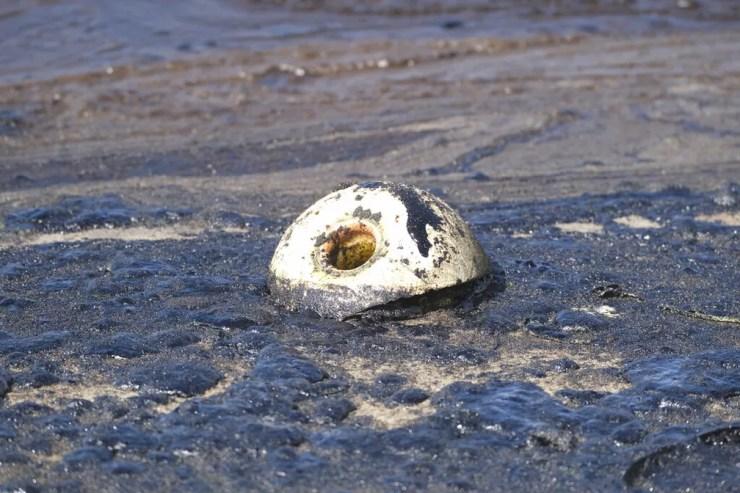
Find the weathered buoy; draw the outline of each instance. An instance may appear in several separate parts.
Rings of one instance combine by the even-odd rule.
[[[485,276],[492,269],[488,258],[466,223],[450,206],[432,194],[411,186],[384,182],[373,182],[355,185],[329,194],[304,211],[284,233],[271,260],[268,284],[271,293],[278,303],[291,309],[312,310],[324,317],[343,319],[381,305],[472,282]]]

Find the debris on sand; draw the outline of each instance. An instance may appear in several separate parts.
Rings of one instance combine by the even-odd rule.
[[[342,319],[379,305],[465,284],[482,278],[491,271],[490,261],[467,225],[454,210],[434,195],[411,186],[381,182],[374,182],[351,186],[325,196],[301,214],[285,233],[277,247],[270,265],[269,288],[278,302],[293,309],[312,310],[323,316]]]

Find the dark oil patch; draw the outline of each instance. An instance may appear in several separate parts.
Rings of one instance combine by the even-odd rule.
[[[707,215],[723,210],[708,194],[675,192],[625,193],[510,204],[490,203],[468,210],[486,250],[497,252],[501,268],[506,268],[505,289],[464,284],[426,298],[410,298],[339,322],[277,306],[266,292],[268,262],[277,238],[261,228],[246,236],[210,231],[197,238],[174,241],[87,241],[74,244],[33,245],[0,250],[0,360],[0,461],[6,464],[0,490],[146,491],[155,483],[191,491],[344,491],[361,481],[370,490],[453,491],[544,490],[567,476],[574,489],[607,491],[625,489],[723,491],[736,482],[737,442],[732,438],[739,416],[736,404],[740,383],[740,332],[722,324],[672,315],[659,309],[665,303],[738,315],[735,229],[694,221],[684,211]],[[416,388],[428,393],[429,414],[391,428],[377,426],[352,408],[368,402],[390,414],[401,414],[424,397]],[[552,235],[545,225],[593,216],[606,226],[613,248],[600,238]],[[617,213],[670,218],[671,226],[655,230],[644,241],[605,220]],[[392,365],[396,377],[360,378],[349,368],[359,359],[371,369]],[[603,321],[581,315],[577,308],[612,305],[620,316]],[[415,378],[441,371],[450,378],[441,388],[419,384]],[[337,288],[332,299],[307,296],[308,303],[341,303],[353,294]],[[109,386],[140,385],[131,398],[116,398]],[[64,290],[44,291],[49,279],[71,281]],[[534,237],[508,242],[512,231],[540,231]],[[689,261],[711,252],[718,260],[713,263]],[[536,288],[541,280],[557,284],[556,291]],[[562,386],[544,391],[552,374]],[[83,389],[94,396],[67,395],[68,390]],[[575,322],[580,330],[562,330]]]
[[[363,209],[362,207],[358,206],[353,212],[352,216],[358,219],[369,219],[378,223],[382,217],[382,213],[378,212],[373,213],[370,209]]]
[[[629,487],[648,486],[652,491],[656,488],[662,490],[690,489],[687,484],[694,483],[697,490],[704,489],[707,485],[696,473],[704,468],[711,467],[713,475],[717,478],[713,489],[717,491],[726,485],[727,478],[737,475],[737,461],[740,451],[740,425],[734,424],[713,429],[699,434],[684,441],[664,446],[634,461],[626,471],[623,478]]]

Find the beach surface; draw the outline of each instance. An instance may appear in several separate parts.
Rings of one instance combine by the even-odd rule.
[[[186,0],[175,9],[140,1],[13,2],[0,5],[0,492],[257,491],[739,491],[740,457],[740,8],[731,2],[637,1],[606,6],[588,2],[403,2]],[[487,297],[409,319],[333,321],[275,306],[266,287],[267,265],[284,229],[311,203],[345,184],[380,180],[412,184],[438,195],[460,212],[504,276],[502,286]]]

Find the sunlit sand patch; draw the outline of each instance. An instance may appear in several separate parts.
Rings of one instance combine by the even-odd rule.
[[[588,351],[577,351],[555,350],[548,348],[533,348],[528,350],[505,352],[499,357],[483,365],[466,364],[462,363],[444,366],[429,362],[409,361],[396,361],[379,364],[370,358],[352,357],[339,362],[333,361],[353,378],[372,384],[378,376],[384,373],[398,373],[408,379],[408,385],[421,388],[431,393],[437,392],[446,386],[461,380],[477,383],[487,380],[493,374],[499,373],[504,375],[537,363],[565,358],[573,359],[580,364],[582,369],[599,369],[621,367],[623,361],[607,353],[595,353]],[[602,382],[597,390],[609,391],[625,388],[626,383],[620,380],[619,382]],[[538,378],[534,376],[525,376],[522,380],[533,382],[547,390],[543,385],[549,378]],[[551,394],[561,389],[557,387]]]
[[[29,401],[45,405],[58,410],[69,404],[70,400],[78,399],[92,401],[105,396],[123,400],[146,394],[149,390],[130,385],[117,385],[98,377],[81,383],[60,383],[39,388],[14,386],[10,392],[5,396],[4,406],[11,406],[22,402]],[[169,402],[150,408],[154,412],[165,414],[171,412],[185,402],[194,399],[209,398],[225,392],[234,382],[238,377],[246,372],[244,365],[230,365],[226,367],[220,365],[219,369],[224,376],[217,384],[203,393],[189,397],[182,396],[172,392],[157,390],[157,392],[170,395]]]
[[[353,412],[353,417],[358,418],[367,417],[371,418],[375,426],[380,428],[391,429],[407,426],[420,418],[433,414],[435,410],[428,400],[417,405],[411,406],[386,407],[383,403],[369,400],[363,400],[355,402],[357,409]]]
[[[592,222],[571,222],[567,223],[557,222],[554,226],[562,231],[566,233],[595,234],[603,234],[604,230],[603,225]]]
[[[115,385],[108,382],[87,381],[79,384],[63,383],[38,388],[14,386],[5,398],[5,406],[12,406],[26,401],[30,401],[48,406],[56,409],[74,399],[81,399],[91,401],[103,396],[109,396],[123,400],[137,396],[138,392],[132,389]]]
[[[434,120],[416,122],[400,126],[393,130],[400,131],[407,131],[415,132],[441,130],[451,130],[461,128],[465,128],[469,123],[469,118],[457,116],[452,117],[433,119]]]
[[[740,396],[736,396],[725,399],[709,401],[705,406],[705,410],[711,414],[715,418],[726,421],[735,421],[740,413]]]
[[[44,234],[29,239],[25,245],[38,245],[63,242],[61,243],[101,240],[140,241],[154,241],[191,239],[202,232],[204,228],[177,226],[169,226],[154,228],[140,227],[101,229],[95,229],[77,232],[63,232]]]
[[[651,220],[645,217],[633,214],[633,215],[622,216],[614,219],[615,223],[631,228],[636,229],[651,229],[660,228],[663,226],[659,223]]]
[[[626,390],[630,386],[624,379],[612,377],[607,379],[603,373],[594,374],[587,371],[579,372],[579,378],[576,383],[568,373],[557,373],[553,372],[542,378],[532,379],[531,382],[537,385],[550,395],[558,399],[562,399],[556,395],[558,391],[566,389],[589,391],[594,391],[606,393],[614,393]]]
[[[190,240],[207,231],[206,227],[191,225],[176,225],[174,226],[152,227],[106,228],[94,229],[82,231],[47,233],[24,236],[13,240],[0,241],[0,250],[4,249],[43,245],[57,243],[70,243],[101,240],[130,241],[171,241]],[[239,234],[244,233],[245,229],[232,227],[218,229],[217,231],[232,234]]]
[[[110,397],[122,401],[139,396],[139,392],[126,386],[117,386],[109,382],[104,381],[87,379],[84,383],[63,383],[46,386],[39,388],[15,386],[5,397],[3,405],[8,407],[25,402],[30,402],[47,406],[58,411],[62,411],[70,405],[70,401],[77,399],[81,400],[92,401],[102,397]],[[73,449],[72,444],[58,441],[53,444],[53,449],[51,453],[42,452],[34,454],[34,459],[45,463],[54,464],[61,462],[64,456]],[[162,412],[158,408],[154,408],[155,411]]]
[[[183,226],[167,226],[155,228],[141,227],[98,229],[75,232],[61,232],[30,235],[10,240],[0,241],[0,250],[12,248],[18,248],[59,243],[70,243],[101,240],[138,241],[186,240],[194,238],[204,231],[203,227]]]
[[[740,211],[736,212],[726,212],[711,214],[702,214],[695,217],[697,221],[717,223],[727,226],[740,226]]]
[[[605,352],[597,352],[587,349],[573,350],[550,348],[533,348],[523,350],[517,349],[500,351],[501,357],[485,366],[479,371],[501,374],[504,379],[506,374],[517,372],[523,368],[530,367],[538,363],[543,363],[566,358],[576,361],[580,367],[577,371],[580,378],[574,379],[571,373],[550,372],[544,377],[538,377],[534,374],[524,374],[519,380],[535,384],[554,397],[558,391],[566,388],[578,390],[592,390],[611,393],[620,391],[630,386],[620,377],[608,377],[602,372],[590,372],[611,368],[621,368],[623,363],[621,359]]]
[[[408,379],[408,386],[418,387],[430,392],[436,392],[448,385],[463,378],[457,371],[453,371],[449,368],[443,368],[432,363],[413,361],[398,362],[394,361],[378,365],[377,361],[369,358],[357,357],[349,357],[339,361],[331,362],[340,367],[354,379],[368,383],[373,383],[379,375],[386,373],[399,373]]]

